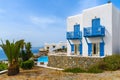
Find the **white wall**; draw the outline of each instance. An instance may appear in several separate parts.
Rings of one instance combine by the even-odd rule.
[[[67,32],[72,31],[74,31],[74,25],[76,24],[80,24],[80,30],[82,30],[81,26],[82,28],[82,14],[80,14],[78,15],[72,16],[67,18]],[[70,55],[71,51],[71,47],[68,41],[67,42],[67,55]],[[71,40],[69,41],[73,44],[77,44],[75,43],[79,44],[81,42],[78,40]]]
[[[65,42],[61,42],[57,43],[45,43],[44,48],[46,51],[48,46],[49,48],[49,52],[53,52],[53,50],[57,49],[61,49],[64,45],[66,49],[67,45],[67,43]],[[55,48],[52,47],[55,46]]]
[[[112,53],[115,53],[120,52],[120,35],[118,38],[118,34],[120,34],[119,29],[120,31],[120,12],[113,7],[112,3],[108,3],[110,4],[106,4],[92,8],[91,8],[84,10],[82,14],[73,16],[67,18],[67,31],[72,31],[74,30],[73,27],[76,23],[80,24],[80,28],[82,32],[83,35],[83,28],[86,27],[90,27],[92,26],[91,22],[92,24],[92,19],[96,18],[95,17],[96,15],[96,17],[101,19],[100,22],[101,20],[100,24],[105,27],[106,31],[105,30],[105,35],[104,39],[105,45],[104,51],[105,55],[112,55]],[[82,37],[83,49],[83,56],[88,56],[88,46],[84,37]],[[101,38],[97,37],[99,38],[90,38],[88,39],[87,37],[88,42],[92,42],[92,43],[96,42],[100,42],[102,41]],[[68,49],[67,52],[69,56],[71,52],[71,47],[67,41],[67,47]],[[74,40],[76,41],[71,40],[71,43],[77,43],[80,41]],[[119,19],[118,17],[119,15]]]
[[[74,25],[76,24],[80,24],[80,29],[82,25],[82,14],[78,14],[80,15],[71,16],[67,18],[67,31],[74,31]]]
[[[120,52],[120,34],[119,36],[119,54]],[[120,11],[119,13],[119,23],[120,21]],[[119,29],[119,35],[120,33],[120,27]],[[120,26],[120,23],[119,24]]]
[[[105,45],[105,49],[104,47],[105,52],[104,50],[105,55],[111,55],[112,51],[112,4],[104,4],[106,5],[99,6],[85,10],[83,12],[83,26],[86,27],[91,27],[92,26],[91,22],[93,18],[94,20],[95,16],[98,18],[100,18],[100,23],[103,27],[104,25],[106,30],[104,39]],[[83,50],[84,52],[83,51],[84,56],[87,56],[88,54],[88,47],[86,42],[84,38],[83,40],[83,44],[84,42],[83,46]],[[101,38],[90,38],[89,37],[88,42],[94,42],[92,43],[96,42],[100,42],[101,40]]]
[[[120,48],[119,39],[119,34],[120,36],[119,32],[120,28],[119,29],[120,25],[120,20],[119,22],[120,19],[119,14],[119,10],[113,6],[112,7],[112,30],[113,34],[112,39],[112,53],[114,54],[118,54],[119,52],[119,46]]]

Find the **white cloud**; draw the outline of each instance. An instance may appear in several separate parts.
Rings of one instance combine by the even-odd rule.
[[[51,18],[41,17],[31,16],[30,18],[32,22],[32,23],[37,24],[47,24],[45,23],[50,24],[55,23],[55,21]]]
[[[51,27],[52,25],[56,25],[57,24],[58,25],[63,23],[64,25],[63,21],[64,23],[64,20],[60,18],[55,16],[47,17],[43,16],[43,17],[34,16],[30,16],[30,19],[31,23],[32,23],[41,27],[42,28]]]

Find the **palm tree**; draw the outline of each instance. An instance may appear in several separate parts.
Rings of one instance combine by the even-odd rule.
[[[9,40],[6,40],[6,44],[3,43],[3,40],[1,45],[0,45],[4,51],[8,59],[8,64],[9,62],[8,69],[8,74],[9,76],[18,74],[19,72],[19,66],[18,59],[20,51],[21,46],[24,44],[24,40],[20,40],[15,42],[13,41],[11,44]]]

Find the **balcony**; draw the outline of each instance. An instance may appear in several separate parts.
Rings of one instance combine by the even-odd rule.
[[[105,35],[105,27],[101,27],[103,26],[96,28],[90,27],[84,28],[84,37],[104,37]]]
[[[76,32],[67,32],[66,36],[68,38],[66,39],[73,40],[78,39],[82,39],[82,32],[80,31]]]

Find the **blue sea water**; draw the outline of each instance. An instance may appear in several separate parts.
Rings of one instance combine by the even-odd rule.
[[[0,49],[0,62],[2,60],[6,60],[7,58],[5,54],[4,55],[4,51]]]
[[[3,60],[7,60],[7,58],[3,50],[1,48],[0,51],[0,61]],[[36,54],[40,51],[38,50],[42,47],[34,47],[31,49],[34,54]]]

